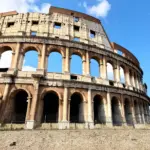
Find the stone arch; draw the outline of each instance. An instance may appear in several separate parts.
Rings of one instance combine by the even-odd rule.
[[[124,83],[126,82],[125,75],[126,71],[125,66],[121,64],[120,67],[119,71],[120,69],[120,80],[123,84]]]
[[[7,120],[6,118],[4,119],[5,121],[11,123],[9,122],[16,123],[25,123],[26,120],[30,118],[27,117],[29,117],[29,113],[31,104],[31,94],[27,89],[21,88],[13,88],[10,93],[9,98],[8,96],[9,101],[9,105],[7,107],[8,110],[5,117],[7,117]]]
[[[112,121],[114,126],[121,126],[122,124],[122,119],[120,106],[121,104],[119,100],[116,96],[113,96],[111,100],[111,105],[112,111],[111,109],[112,113]]]
[[[90,72],[91,76],[100,77],[100,61],[98,57],[97,56],[94,56],[90,57]]]
[[[37,46],[33,45],[24,45],[22,49],[22,53],[20,61],[20,65],[22,66],[20,66],[22,69],[22,71],[36,71],[36,68],[37,70],[40,64],[40,60],[41,52]],[[28,58],[29,60],[32,56],[33,60],[32,61],[28,61]],[[25,62],[30,62],[30,64],[29,64]]]
[[[81,123],[85,122],[84,109],[84,100],[82,94],[78,92],[74,92],[71,96],[70,101],[70,116],[69,114],[70,118],[70,122],[77,123]]]
[[[93,102],[94,104],[93,108],[94,112],[93,110],[94,116],[93,114],[94,118],[94,122],[95,124],[99,123],[102,124],[106,124],[106,119],[105,104],[104,99],[100,94],[96,94],[93,98]]]
[[[106,64],[108,65],[106,65],[107,67],[106,71],[107,69],[107,79],[110,80],[115,80],[114,66],[114,65],[113,61],[109,60],[108,60]]]
[[[59,96],[56,91],[52,90],[48,90],[50,91],[45,92],[43,96],[42,94],[43,98],[41,100],[42,109],[41,120],[42,123],[55,123],[59,121],[60,112],[59,110],[59,106],[61,102],[60,101]]]
[[[125,98],[124,101],[124,105],[125,117],[127,125],[133,125],[132,111],[131,104],[131,103],[128,98]]]
[[[37,45],[31,44],[32,45],[28,44],[30,45],[26,44],[28,45],[24,44],[22,47],[22,51],[23,55],[27,52],[32,50],[33,51],[39,52],[38,53],[38,55],[41,56],[41,50],[40,49]]]
[[[57,52],[61,54],[64,59],[65,55],[65,48],[57,46],[49,46],[47,49],[47,56],[51,54],[49,53],[56,52]]]
[[[4,45],[2,46],[0,46],[0,68],[10,68],[13,62],[13,55],[12,55],[14,52],[14,48],[13,50],[12,46]]]

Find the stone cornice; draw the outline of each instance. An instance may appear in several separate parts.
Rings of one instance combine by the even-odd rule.
[[[104,55],[111,58],[118,60],[132,67],[136,70],[141,74],[143,74],[143,72],[141,68],[136,66],[132,61],[115,53],[110,51],[111,50],[104,49],[94,46],[83,43],[75,42],[67,40],[62,39],[58,39],[46,37],[35,37],[27,36],[29,37],[17,36],[1,36],[0,39],[0,43],[19,43],[17,42],[24,43],[35,43],[48,44],[60,46],[65,47],[73,48],[77,49],[90,51],[99,54]]]
[[[56,87],[62,87],[75,88],[86,89],[86,90],[90,89],[94,91],[107,92],[118,94],[121,94],[131,96],[138,98],[140,98],[147,101],[150,101],[150,98],[146,95],[145,94],[133,91],[122,88],[109,86],[105,85],[103,85],[92,83],[83,82],[67,80],[53,80],[55,79],[49,80],[51,79],[47,80],[41,79],[39,82],[39,84],[43,86]],[[34,83],[34,78],[16,78],[12,81],[10,77],[6,77],[4,78],[0,78],[0,84],[8,83],[13,84],[18,84],[33,85]]]

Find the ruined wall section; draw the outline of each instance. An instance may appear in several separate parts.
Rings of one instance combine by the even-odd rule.
[[[42,36],[46,37],[59,38],[74,41],[79,40],[79,42],[81,42],[92,45],[95,45],[99,47],[109,49],[107,50],[112,50],[111,47],[109,40],[106,35],[101,24],[100,23],[92,22],[92,21],[70,15],[63,14],[59,13],[46,14],[36,13],[21,13],[19,14],[14,14],[6,16],[1,16],[0,19],[0,29],[1,35],[6,36]]]

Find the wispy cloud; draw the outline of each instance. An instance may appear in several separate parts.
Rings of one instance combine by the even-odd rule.
[[[98,0],[98,3],[96,5],[90,6],[87,5],[87,2],[85,2],[83,3],[83,7],[86,9],[87,13],[94,16],[99,17],[105,18],[108,14],[111,9],[111,4],[107,1],[109,0]]]
[[[0,12],[4,12],[16,10],[18,12],[23,13],[31,11],[46,13],[48,13],[49,7],[50,9],[51,4],[47,3],[43,3],[39,6],[40,5],[37,5],[38,0],[3,0],[2,2],[1,0],[0,11]]]

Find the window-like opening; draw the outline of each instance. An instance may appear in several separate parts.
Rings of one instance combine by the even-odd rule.
[[[122,124],[122,119],[120,110],[119,106],[120,108],[119,103],[116,97],[113,97],[111,102],[112,108],[111,106],[112,110],[112,117],[113,125],[116,126],[121,126]]]
[[[38,25],[39,23],[39,21],[32,21],[32,25]]]
[[[74,17],[74,22],[78,22],[79,21],[79,17]]]
[[[72,11],[71,13],[72,17],[74,14]]]
[[[23,91],[19,91],[16,95],[14,101],[14,116],[13,114],[12,122],[17,123],[23,123],[25,122],[27,107],[27,103],[28,105],[27,100],[28,95],[25,91],[21,90]]]
[[[84,106],[83,99],[81,95],[77,93],[75,93],[71,96],[70,109],[70,122],[80,123],[84,122]]]
[[[92,59],[90,61],[90,72],[91,76],[96,77],[100,77],[100,70],[99,63],[96,61],[98,60]]]
[[[106,119],[104,105],[103,101],[101,96],[97,95],[94,97],[94,123],[97,124],[95,123],[105,124],[106,123]]]
[[[53,72],[62,73],[62,55],[58,52],[51,52],[48,58],[48,68],[47,72]]]
[[[80,38],[78,37],[74,37],[73,41],[79,42],[80,40]]]
[[[121,83],[125,83],[125,73],[123,67],[120,67],[120,79]]]
[[[110,80],[114,80],[114,72],[112,64],[108,63],[107,64],[107,79]]]
[[[7,27],[11,27],[14,26],[15,22],[8,22],[7,25]]]
[[[95,34],[96,35],[95,31],[90,30],[90,38],[95,38]]]
[[[109,84],[110,86],[114,86],[114,82],[110,80],[109,79]]]
[[[35,31],[31,31],[31,36],[36,36],[37,34],[37,32]]]
[[[125,113],[126,123],[129,125],[133,125],[133,123],[132,112],[130,103],[128,99],[125,99],[124,106]]]
[[[73,75],[71,75],[71,80],[77,80],[77,76]]]
[[[61,23],[55,22],[54,24],[54,28],[59,29],[61,28]]]
[[[36,71],[36,70],[38,66],[38,52],[33,50],[28,50],[30,51],[26,52],[24,57],[22,71]]]
[[[1,54],[0,62],[0,66],[1,70],[0,71],[2,72],[6,72],[8,69],[9,68],[11,67],[12,55],[12,50],[8,50],[4,52]]]
[[[79,26],[74,25],[74,31],[75,31],[79,32],[80,28]]]
[[[82,61],[81,57],[75,54],[74,53],[71,57],[71,67],[70,68],[71,72],[70,70],[71,74],[82,74]]]
[[[123,52],[121,50],[117,50],[117,54],[121,55],[122,56],[123,56]]]
[[[59,110],[58,112],[59,108],[58,110],[59,106],[59,99],[56,93],[52,92],[47,93],[44,97],[43,101],[44,105],[43,110],[42,122],[45,123],[43,122],[48,123],[54,123],[58,122],[58,118],[59,114],[58,115]]]

